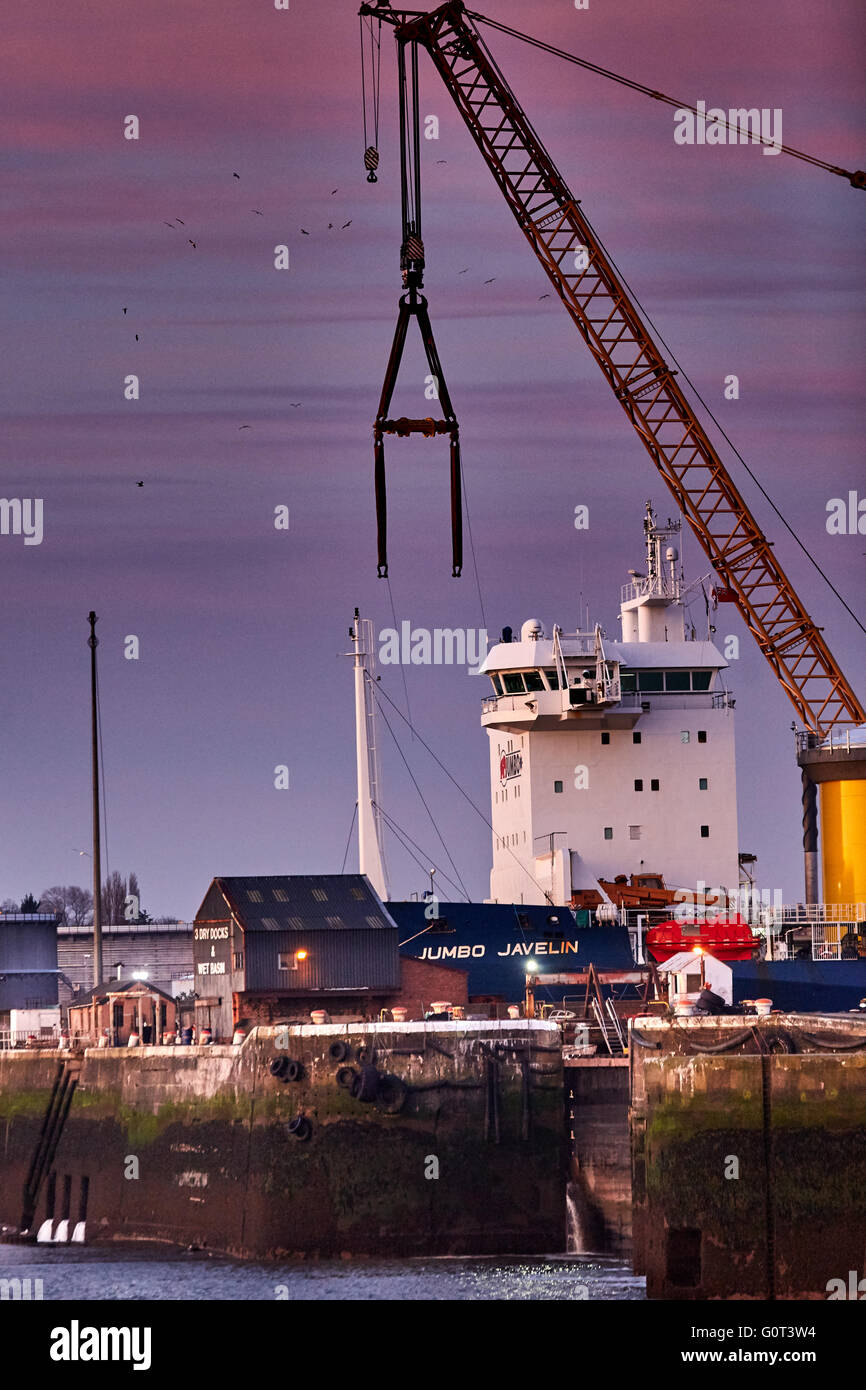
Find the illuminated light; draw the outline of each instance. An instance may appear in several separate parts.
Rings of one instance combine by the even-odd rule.
[[[149,977],[149,972],[144,970],[137,970],[132,972],[132,978],[136,980],[147,980]]]
[[[526,971],[529,973],[533,972],[537,972],[539,969],[537,962],[533,961],[528,961],[526,965]]]
[[[308,953],[306,949],[301,949],[296,952],[296,959],[300,961],[307,959]]]

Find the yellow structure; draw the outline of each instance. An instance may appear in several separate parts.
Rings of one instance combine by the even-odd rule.
[[[866,779],[859,778],[855,780],[824,781],[819,784],[820,816],[820,840],[824,902],[854,904],[866,901]]]

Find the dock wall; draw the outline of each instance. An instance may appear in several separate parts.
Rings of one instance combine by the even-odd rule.
[[[853,1015],[774,1015],[743,1030],[743,1018],[689,1019],[636,1019],[632,1027],[630,1120],[633,1170],[635,1271],[646,1275],[649,1298],[702,1299],[827,1299],[832,1280],[866,1275],[866,1020]]]
[[[179,1047],[0,1053],[0,1224],[19,1230],[30,1193],[28,1228],[72,1231],[85,1207],[86,1240],[142,1239],[202,1247],[244,1256],[341,1253],[410,1255],[549,1251],[565,1248],[565,1152],[559,1031],[538,1021],[258,1028],[239,1046]],[[366,1099],[354,1096],[336,1077],[342,1066],[366,1077]],[[272,1076],[271,1065],[279,1057],[299,1065],[297,1080]],[[348,1054],[338,1062],[330,1049]]]

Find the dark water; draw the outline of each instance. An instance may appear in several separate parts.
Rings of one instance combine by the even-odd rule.
[[[627,1262],[604,1256],[570,1254],[541,1257],[506,1257],[292,1262],[286,1265],[256,1263],[141,1246],[66,1247],[0,1245],[0,1278],[16,1278],[42,1279],[42,1300],[306,1300],[329,1301],[424,1300],[644,1300],[644,1280],[633,1275]]]

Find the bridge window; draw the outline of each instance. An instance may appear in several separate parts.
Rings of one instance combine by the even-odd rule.
[[[663,690],[663,673],[660,671],[653,671],[645,670],[640,672],[640,691],[659,692]]]
[[[543,691],[545,688],[541,672],[536,670],[524,672],[524,677],[527,691],[532,692]]]
[[[525,689],[522,673],[508,673],[503,676],[504,689],[506,694],[516,694],[525,693]]]
[[[492,674],[490,678],[496,695],[498,697],[502,696],[503,693],[501,683],[498,675]]]
[[[621,694],[635,693],[637,689],[637,676],[635,672],[620,671],[620,676]]]
[[[691,687],[690,679],[692,675],[688,670],[665,671],[665,690],[673,692],[689,691]]]
[[[613,827],[605,827],[603,833],[605,841],[609,841],[613,839]]]
[[[545,669],[543,673],[547,680],[550,690],[556,690],[560,688],[557,669]]]
[[[710,689],[712,675],[712,671],[696,671],[692,673],[692,689],[696,691],[706,691]]]

